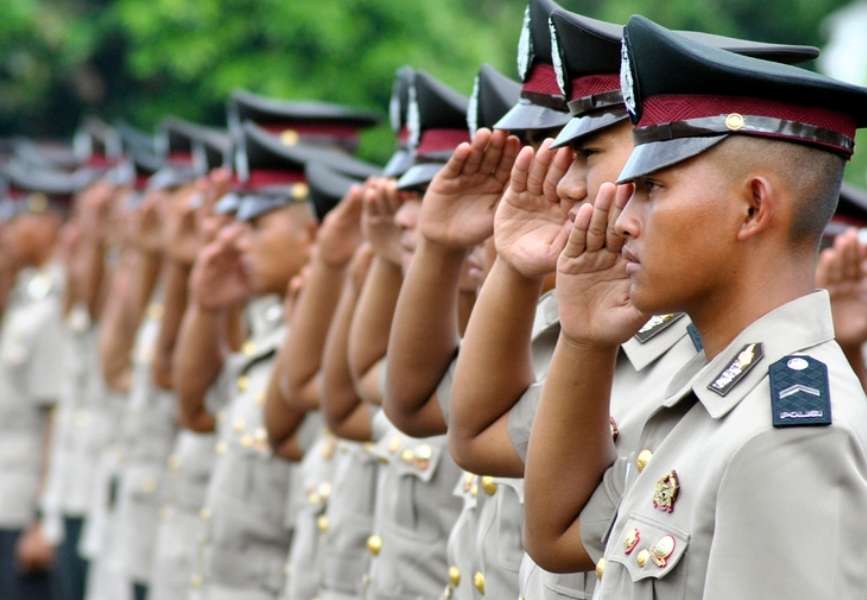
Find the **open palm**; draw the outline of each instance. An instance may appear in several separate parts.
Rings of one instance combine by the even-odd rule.
[[[423,199],[420,221],[420,229],[423,236],[434,242],[458,249],[469,249],[479,244],[492,235],[494,224],[494,212],[509,179],[509,175],[519,149],[519,140],[501,131],[493,132],[487,129],[479,129],[470,144],[461,144],[455,151],[447,164],[434,178]]]
[[[825,250],[822,254],[816,273],[817,284],[827,289],[830,296],[836,338],[842,347],[859,347],[867,341],[867,247],[859,242],[856,230],[852,229],[841,235],[836,239],[833,247]]]

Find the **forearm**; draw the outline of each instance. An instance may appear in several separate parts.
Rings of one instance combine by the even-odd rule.
[[[444,247],[423,238],[414,256],[398,298],[388,345],[389,364],[383,408],[391,421],[400,429],[411,435],[427,436],[445,433],[446,425],[442,412],[433,397],[437,386],[453,357],[458,346],[458,285],[465,253]]]
[[[539,565],[548,570],[559,571],[588,570],[594,565],[581,543],[579,515],[616,456],[610,429],[609,399],[618,348],[580,345],[560,336],[543,389],[541,403],[533,424],[525,472],[525,542],[529,553]],[[563,473],[569,473],[569,486],[563,486]]]
[[[206,311],[192,304],[188,309],[181,324],[179,336],[173,359],[173,373],[176,381],[175,390],[178,398],[182,426],[193,431],[202,432],[214,431],[215,423],[214,417],[208,413],[205,402],[208,390],[218,377],[224,362],[223,338],[222,334],[225,329],[225,312]]]
[[[125,309],[129,303],[129,274],[126,268],[127,264],[125,260],[116,267],[112,280],[110,298],[107,303],[100,329],[99,350],[102,375],[109,388],[115,391],[127,391],[129,383],[131,366],[131,354],[134,338],[133,324],[126,319],[127,313]]]
[[[349,333],[358,294],[350,283],[344,287],[332,326],[329,330],[323,355],[322,378],[322,411],[329,429],[336,435],[343,438],[364,441],[368,441],[373,437],[370,426],[369,407],[363,404],[361,397],[357,394],[348,361],[348,347]]]
[[[172,389],[173,382],[172,371],[172,358],[182,320],[187,307],[188,295],[188,282],[191,269],[189,265],[174,260],[166,261],[163,277],[163,312],[155,348],[155,354],[152,365],[152,374],[155,384],[164,389]]]
[[[533,373],[531,349],[533,323],[542,282],[525,278],[499,258],[483,286],[462,343],[455,374],[455,381],[449,427],[450,444],[460,453],[464,449],[470,451],[474,439],[507,414],[535,378]]]
[[[297,443],[295,436],[306,415],[306,411],[298,410],[293,410],[282,396],[273,376],[266,390],[266,398],[264,410],[264,421],[270,446],[277,455],[292,461],[300,461],[303,457],[303,452]]]
[[[159,276],[162,264],[162,254],[140,250],[134,254],[134,267],[131,284],[131,292],[129,310],[129,318],[138,325],[152,299]]]
[[[280,363],[283,374],[281,391],[290,407],[301,408],[317,404],[315,380],[320,372],[327,334],[340,298],[340,293],[346,278],[346,268],[330,266],[320,259],[315,259],[312,264],[312,269],[291,318],[288,337],[284,343],[285,351],[281,351]]]
[[[103,287],[106,269],[105,242],[98,238],[91,240],[87,240],[82,249],[80,260],[82,264],[81,271],[82,277],[79,283],[81,287],[78,300],[86,306],[89,312],[91,320],[95,322],[99,320],[104,304],[105,297]]]
[[[386,352],[395,307],[400,289],[402,278],[400,267],[378,256],[374,261],[363,287],[362,293],[355,310],[350,330],[349,345],[349,364],[354,380],[359,383],[371,368],[382,359]]]

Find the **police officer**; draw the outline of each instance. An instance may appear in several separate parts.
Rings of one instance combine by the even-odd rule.
[[[618,180],[635,186],[603,185],[592,206],[581,207],[558,265],[561,332],[530,441],[527,470],[527,544],[542,566],[589,568],[598,540],[584,540],[583,522],[598,500],[616,505],[616,516],[605,538],[604,556],[596,564],[598,598],[676,597],[731,598],[852,596],[864,590],[865,576],[854,566],[865,527],[858,510],[867,496],[863,475],[865,428],[864,392],[834,337],[828,294],[814,289],[815,252],[824,229],[836,206],[845,161],[852,154],[855,129],[866,122],[863,107],[867,91],[790,66],[741,57],[680,36],[638,16],[626,25],[622,94],[635,126],[636,145]],[[609,393],[617,345],[641,327],[649,313],[684,309],[700,331],[704,350],[677,372],[667,387],[654,390],[660,399],[638,434],[644,456],[616,456],[609,427]],[[787,551],[805,545],[814,551],[804,555]],[[571,474],[568,487],[559,481],[565,471]],[[813,501],[832,493],[835,502]]]

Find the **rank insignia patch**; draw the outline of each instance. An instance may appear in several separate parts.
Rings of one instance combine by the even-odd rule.
[[[738,354],[713,381],[707,388],[721,396],[725,396],[740,381],[760,362],[763,357],[763,347],[761,343],[752,343],[744,346]]]
[[[674,314],[658,315],[654,316],[644,324],[635,336],[638,342],[644,344],[666,330],[684,316],[684,313],[672,313]]]
[[[773,426],[777,428],[800,426],[821,426],[830,425],[832,420],[827,365],[809,356],[786,356],[770,366],[769,371]]]
[[[653,498],[653,505],[655,509],[668,513],[672,513],[680,492],[680,484],[676,471],[672,470],[657,481]]]

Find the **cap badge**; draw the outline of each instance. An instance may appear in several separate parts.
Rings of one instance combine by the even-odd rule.
[[[633,77],[626,39],[624,38],[621,45],[621,63],[620,76],[621,92],[624,103],[631,118],[634,122],[638,120],[637,104]]]
[[[407,128],[409,136],[409,145],[414,148],[418,146],[421,135],[420,112],[417,100],[417,92],[414,84],[409,87],[408,94],[407,119]]]
[[[548,23],[551,38],[552,58],[552,62],[554,69],[558,86],[564,96],[568,96],[568,92],[566,88],[566,82],[567,78],[565,70],[563,55],[559,42],[558,34],[553,20],[549,16]]]
[[[655,509],[668,513],[672,513],[679,495],[680,485],[676,471],[672,470],[656,482],[655,490],[652,501]]]
[[[280,136],[281,141],[284,145],[289,146],[293,146],[297,144],[299,140],[299,135],[297,131],[291,129],[287,129],[282,132]]]
[[[524,18],[521,32],[518,44],[517,63],[519,77],[523,82],[526,78],[533,60],[533,46],[531,32],[531,15],[530,8],[528,5],[525,11]]]
[[[480,76],[475,77],[472,92],[470,97],[467,112],[467,122],[471,138],[474,137],[479,127],[479,104],[480,82]]]
[[[737,355],[716,378],[707,388],[721,396],[725,396],[732,389],[760,362],[763,357],[763,347],[761,343],[752,343],[744,346]]]

